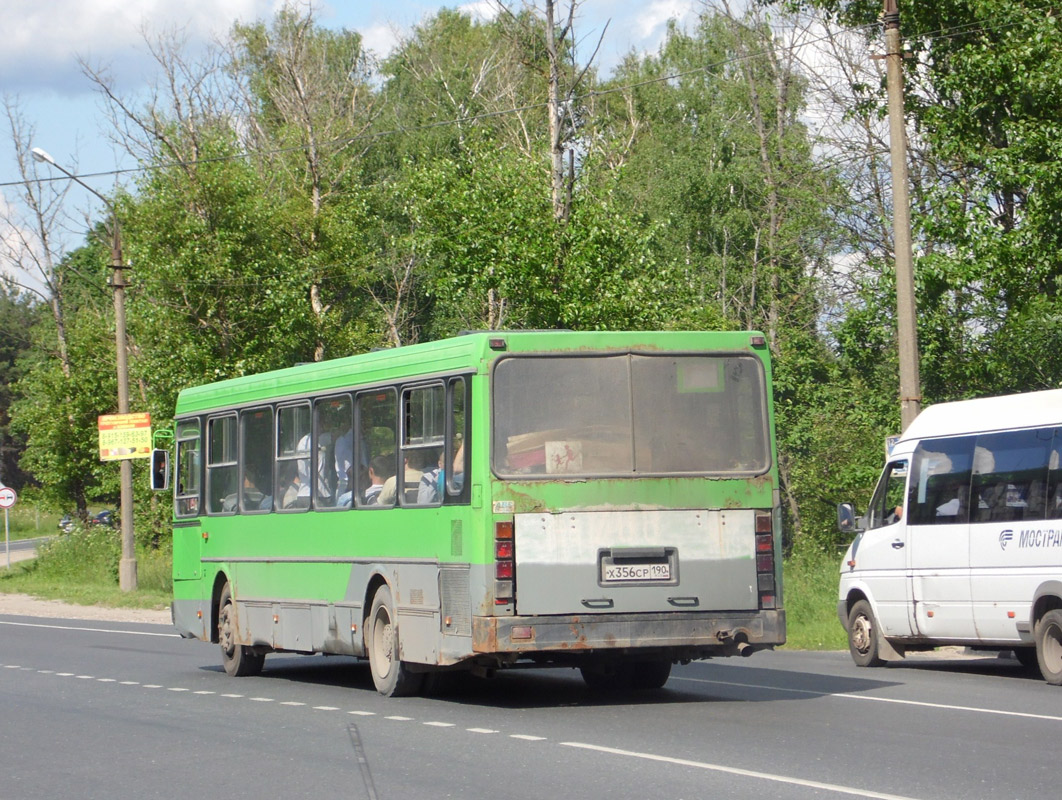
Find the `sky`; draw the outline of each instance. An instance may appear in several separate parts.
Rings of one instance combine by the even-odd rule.
[[[92,83],[82,74],[78,59],[109,71],[124,96],[145,87],[155,71],[142,35],[146,25],[150,31],[181,30],[192,45],[224,35],[236,20],[269,19],[281,4],[281,0],[0,0],[0,26],[5,40],[0,52],[0,96],[17,99],[26,122],[35,129],[33,145],[48,151],[58,163],[83,175],[131,166],[107,140],[107,122]],[[692,21],[699,0],[583,0],[579,3],[575,30],[588,54],[609,23],[596,64],[605,75],[630,51],[655,52],[662,40],[668,20]],[[425,0],[313,0],[318,22],[326,27],[359,31],[369,49],[382,57],[417,24],[444,7],[456,7],[480,16],[492,15],[493,0],[434,2]],[[0,131],[0,184],[19,179],[8,130]],[[93,184],[106,193],[112,178],[93,179]],[[518,6],[523,0],[508,0],[509,7]]]

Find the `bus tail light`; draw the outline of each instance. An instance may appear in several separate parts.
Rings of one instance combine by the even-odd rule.
[[[495,522],[495,569],[494,596],[496,605],[508,605],[512,603],[514,598],[515,557],[514,522],[509,520]]]
[[[759,605],[760,609],[770,609],[776,607],[775,555],[774,551],[773,518],[770,511],[757,511],[755,519],[755,551]]]

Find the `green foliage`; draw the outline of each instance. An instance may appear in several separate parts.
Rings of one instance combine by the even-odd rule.
[[[805,650],[847,650],[847,640],[845,632],[837,617],[836,610],[839,577],[840,555],[835,548],[832,552],[811,546],[802,548],[786,559],[784,566],[784,602],[786,610],[787,636],[786,648]]]
[[[27,480],[27,475],[19,466],[19,458],[25,446],[25,440],[10,429],[10,407],[16,395],[14,388],[23,371],[22,357],[31,349],[32,341],[27,334],[41,313],[41,306],[33,304],[29,297],[0,281],[0,481],[20,492]]]
[[[530,9],[482,23],[451,9],[423,21],[376,72],[357,32],[325,30],[297,6],[287,5],[271,21],[233,27],[225,97],[172,109],[152,108],[145,170],[132,193],[115,198],[132,267],[127,300],[134,410],[151,411],[156,428],[168,424],[177,392],[188,385],[483,327],[761,329],[767,334],[775,364],[775,403],[787,545],[798,556],[837,547],[833,510],[838,499],[864,503],[881,463],[884,436],[898,432],[895,290],[885,242],[874,239],[879,211],[845,208],[848,176],[823,163],[806,125],[807,82],[784,57],[773,26],[753,14],[734,19],[708,10],[686,31],[673,26],[658,54],[630,57],[604,82],[578,62],[570,41],[563,43],[561,94],[567,98],[562,143],[572,152],[569,214],[558,219],[551,198],[544,21]],[[912,134],[928,157],[916,171],[917,282],[924,396],[929,401],[1058,385],[1062,375],[1062,160],[1060,31],[1057,12],[1014,0],[951,0],[935,4],[903,4],[902,28],[919,60],[907,68]],[[41,484],[41,498],[58,508],[116,505],[118,469],[97,461],[96,415],[115,411],[114,340],[106,248],[93,238],[59,265],[70,377],[60,363],[55,315],[9,294],[0,297],[0,330],[22,334],[0,351],[0,442],[5,456],[26,446],[19,466]],[[136,543],[148,551],[166,547],[170,508],[144,490],[144,463],[136,463]],[[832,259],[851,250],[867,254],[844,301],[827,300],[821,274]],[[811,3],[853,23],[876,20],[881,3],[819,0]],[[853,115],[875,120],[883,97],[879,86],[865,86]]]

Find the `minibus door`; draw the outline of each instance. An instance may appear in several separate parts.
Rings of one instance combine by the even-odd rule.
[[[852,556],[855,570],[859,571],[873,598],[875,613],[885,635],[891,637],[909,636],[913,633],[912,620],[911,583],[908,563],[907,530],[904,518],[904,498],[908,470],[906,460],[897,460],[887,465],[876,489],[866,516],[867,527],[853,545]]]
[[[970,578],[969,520],[970,476],[974,437],[955,437],[950,439],[926,440],[918,445],[913,461],[907,519],[909,560],[914,606],[914,622],[918,635],[937,640],[967,640],[977,636],[973,618]]]

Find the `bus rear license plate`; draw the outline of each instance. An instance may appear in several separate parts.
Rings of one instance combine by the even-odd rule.
[[[646,563],[636,564],[602,564],[602,581],[612,583],[658,581],[671,581],[670,563]]]

